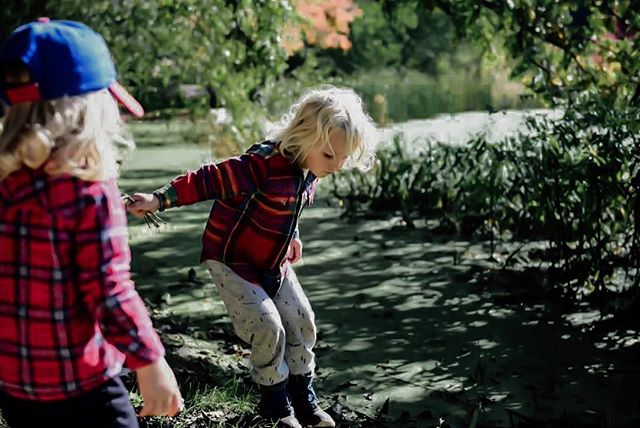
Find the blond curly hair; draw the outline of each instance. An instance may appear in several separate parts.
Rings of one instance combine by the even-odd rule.
[[[106,89],[78,96],[16,104],[9,107],[2,123],[0,137],[0,182],[13,172],[25,166],[34,169],[43,167],[49,175],[69,174],[87,181],[99,181],[116,177],[118,170],[118,160],[122,153],[118,148],[133,149],[134,144],[121,119],[117,103]]]
[[[371,118],[365,111],[361,98],[352,89],[329,86],[324,86],[309,90],[292,106],[290,110],[268,133],[268,138],[277,143],[281,152],[292,159],[300,165],[304,163],[310,150],[328,145],[332,134],[342,129],[346,135],[347,151],[349,155],[344,167],[366,170],[371,168],[375,159],[374,150],[377,136],[375,127]]]

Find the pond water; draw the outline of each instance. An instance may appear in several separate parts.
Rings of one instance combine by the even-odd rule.
[[[490,142],[497,142],[507,137],[517,136],[519,132],[526,132],[525,122],[527,118],[548,118],[557,119],[562,115],[562,110],[538,109],[530,110],[503,110],[495,113],[479,112],[468,112],[453,114],[444,114],[432,119],[416,120],[391,125],[382,129],[380,135],[383,142],[391,141],[395,135],[399,135],[402,141],[410,145],[426,140],[436,141],[453,145],[460,145],[465,143],[475,136],[482,135]]]

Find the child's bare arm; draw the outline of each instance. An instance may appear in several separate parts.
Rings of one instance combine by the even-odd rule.
[[[173,372],[163,357],[149,365],[137,369],[136,372],[139,389],[143,399],[143,407],[139,414],[142,417],[146,416],[163,415],[173,416],[183,409],[184,404]]]

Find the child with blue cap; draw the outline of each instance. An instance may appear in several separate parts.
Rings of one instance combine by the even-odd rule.
[[[116,71],[103,37],[79,22],[42,20],[18,27],[0,47],[0,95],[8,107],[0,135],[0,335],[0,409],[10,427],[59,426],[72,427],[139,427],[120,374],[124,366],[135,371],[144,405],[139,415],[174,415],[184,406],[176,381],[164,358],[164,349],[130,277],[130,252],[127,242],[126,216],[116,182],[118,154],[115,143],[133,146],[120,117],[116,100],[135,116],[144,114],[141,105],[116,82]]]

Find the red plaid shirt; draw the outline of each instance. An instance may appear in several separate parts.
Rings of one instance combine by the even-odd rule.
[[[270,295],[286,272],[286,257],[291,240],[297,232],[298,217],[304,206],[312,201],[316,179],[310,172],[305,179],[303,170],[280,153],[274,143],[266,142],[252,146],[245,154],[237,158],[231,158],[217,164],[206,164],[196,171],[189,172],[172,180],[168,185],[154,192],[160,199],[161,209],[192,204],[197,202],[211,199],[215,200],[203,235],[201,261],[211,259],[224,263],[246,280],[263,287]]]
[[[92,389],[120,372],[124,364],[133,369],[149,364],[162,356],[164,351],[144,306],[131,281],[129,270],[130,254],[128,246],[125,213],[115,181],[103,182],[86,182],[66,175],[48,176],[43,171],[23,168],[0,182],[0,390],[19,398],[45,400],[64,399]]]

